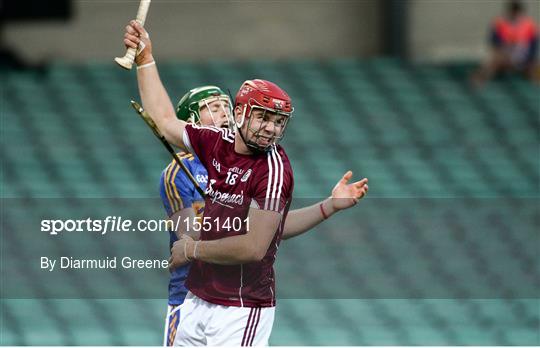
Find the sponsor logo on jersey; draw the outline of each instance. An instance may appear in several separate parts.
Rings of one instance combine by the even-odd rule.
[[[252,172],[252,169],[248,169],[242,177],[241,180],[241,182],[246,182],[249,178]]]
[[[216,179],[210,179],[210,180],[205,192],[208,196],[212,198],[212,203],[217,203],[226,207],[233,208],[230,204],[236,204],[241,206],[243,204],[244,198],[243,190],[238,194],[225,193],[218,190],[214,189],[213,185],[216,183]]]

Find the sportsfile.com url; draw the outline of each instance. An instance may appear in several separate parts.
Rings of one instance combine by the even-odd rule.
[[[95,232],[104,235],[110,232],[129,232],[133,231],[150,232],[163,232],[177,229],[172,220],[162,219],[164,220],[134,220],[122,218],[121,216],[108,216],[103,219],[95,219],[91,218],[81,219],[45,219],[41,220],[41,231],[49,233],[51,235],[57,235],[66,232]]]
[[[90,218],[82,219],[45,219],[41,220],[41,231],[54,235],[66,232],[81,232],[85,231],[98,233],[102,235],[111,232],[127,232],[131,231],[150,232],[177,231],[181,229],[186,232],[195,231],[219,231],[232,232],[249,231],[249,216],[243,219],[239,217],[187,217],[174,221],[169,219],[153,220],[134,220],[122,218],[121,216],[109,216],[103,219],[94,219]]]

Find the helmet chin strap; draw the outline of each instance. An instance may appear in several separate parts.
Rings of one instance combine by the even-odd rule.
[[[236,122],[235,120],[235,124],[238,130],[240,130],[244,123],[247,109],[247,105],[244,105],[243,108],[241,117],[241,121],[240,122]]]
[[[190,122],[197,125],[197,124],[199,125],[201,124],[200,119],[195,113],[191,112],[190,115],[190,117],[188,119],[188,123]]]
[[[253,150],[253,147],[249,145],[245,138],[241,129],[239,128],[237,129],[239,136],[240,134],[240,137],[248,149]]]
[[[269,146],[263,149],[256,145],[256,142],[255,144],[251,142],[246,141],[246,140],[241,130],[238,130],[240,136],[242,140],[248,149],[250,149],[253,153],[257,154],[261,154],[267,152],[271,146]]]
[[[240,122],[236,122],[236,120],[234,120],[234,124],[236,128],[236,130],[240,136],[246,147],[250,148],[242,132],[241,127],[243,126],[245,119],[245,114],[247,109],[247,105],[244,105],[243,108]]]
[[[241,122],[240,123],[236,122],[235,123],[236,129],[247,148],[257,154],[266,152],[267,150],[270,146],[264,149],[261,149],[257,144],[253,144],[253,143],[246,140],[241,128],[243,126],[246,119],[246,115],[247,105],[244,105],[244,109],[243,107]],[[250,128],[250,124],[248,124],[248,131]]]

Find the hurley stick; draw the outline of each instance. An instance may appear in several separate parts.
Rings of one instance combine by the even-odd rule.
[[[135,48],[128,48],[124,57],[116,57],[115,60],[120,66],[128,70],[131,70],[136,55],[137,49]],[[136,19],[141,25],[144,25],[145,21],[151,1],[152,0],[141,0],[139,6],[137,14]]]
[[[134,101],[130,101],[132,106],[151,129],[155,135],[162,143],[180,167],[186,174],[191,182],[193,183],[195,188],[204,199],[205,195],[204,192],[188,169],[184,164],[178,157],[176,153],[172,147],[161,133],[154,122],[151,118],[149,114],[145,111],[141,105]]]

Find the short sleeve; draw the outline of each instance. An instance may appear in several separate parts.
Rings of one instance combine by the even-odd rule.
[[[195,189],[193,184],[189,180],[175,161],[172,161],[162,173],[160,181],[160,195],[165,209],[169,217],[178,211],[192,206],[195,196]]]
[[[292,197],[293,185],[293,176],[289,161],[286,156],[275,148],[267,152],[266,164],[264,174],[256,181],[251,202],[251,207],[264,210],[276,211],[282,214],[285,208]]]
[[[235,141],[229,130],[213,127],[199,126],[192,124],[187,124],[184,131],[183,138],[183,142],[187,150],[198,157],[202,164],[206,166],[217,142],[222,139]]]

